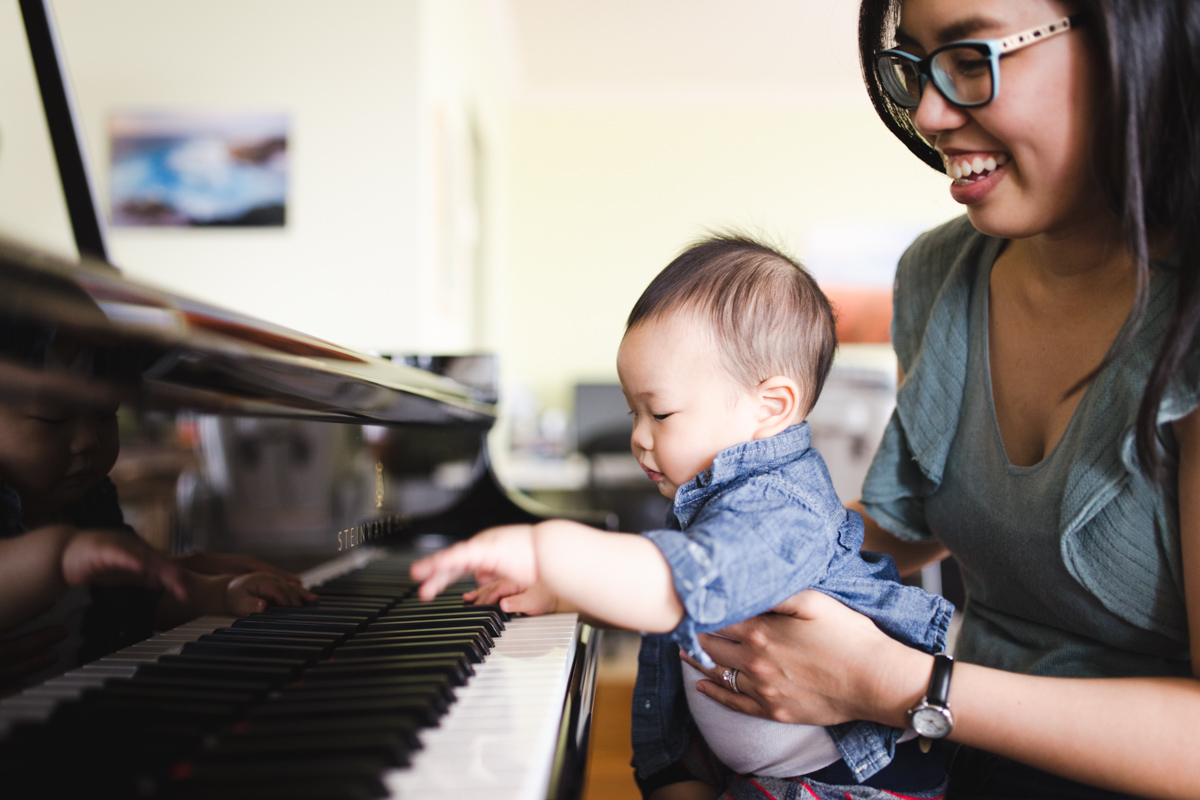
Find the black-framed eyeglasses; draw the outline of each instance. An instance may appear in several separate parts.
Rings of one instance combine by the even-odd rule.
[[[918,106],[926,84],[931,81],[941,94],[953,105],[970,108],[986,105],[997,96],[1000,84],[999,58],[1055,36],[1081,25],[1086,15],[1079,13],[1000,39],[971,39],[952,42],[935,50],[923,59],[898,49],[883,50],[875,55],[875,69],[881,85],[890,99],[903,109],[912,109]]]

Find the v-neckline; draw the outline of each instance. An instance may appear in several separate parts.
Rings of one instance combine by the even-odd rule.
[[[1080,414],[1080,410],[1089,399],[1094,387],[1111,367],[1111,363],[1099,374],[1095,375],[1083,389],[1066,425],[1057,439],[1037,462],[1027,465],[1014,464],[1011,459],[999,423],[993,388],[990,343],[990,319],[991,277],[996,261],[1005,250],[1001,246],[982,276],[982,326],[985,385],[988,413],[1006,467],[1011,474],[1027,474],[1038,471],[1051,461],[1063,442],[1072,431]],[[1111,355],[1113,346],[1121,337],[1129,323],[1131,313],[1125,319],[1107,348],[1101,363]]]

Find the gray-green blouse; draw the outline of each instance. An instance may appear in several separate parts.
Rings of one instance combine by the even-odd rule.
[[[902,256],[897,273],[892,338],[904,376],[894,413],[864,485],[863,500],[869,514],[885,528],[904,540],[940,539],[962,565],[968,600],[956,654],[960,659],[1013,671],[1062,676],[1190,675],[1187,621],[1181,568],[1176,483],[1178,454],[1169,424],[1200,404],[1200,357],[1193,357],[1169,388],[1158,414],[1167,482],[1161,486],[1145,478],[1137,467],[1133,439],[1137,406],[1172,310],[1176,280],[1167,267],[1154,270],[1146,316],[1137,334],[1087,389],[1058,445],[1038,464],[1022,468],[1008,462],[995,420],[987,353],[987,291],[991,267],[1005,242],[978,233],[964,216],[925,234]]]

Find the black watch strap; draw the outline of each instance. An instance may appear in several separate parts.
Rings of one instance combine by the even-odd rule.
[[[939,653],[934,656],[934,660],[931,678],[925,701],[930,705],[942,707],[948,707],[948,696],[953,665],[953,658],[945,653]]]

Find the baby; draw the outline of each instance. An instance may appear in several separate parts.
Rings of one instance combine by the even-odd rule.
[[[47,400],[10,398],[0,405],[0,588],[0,695],[46,678],[145,638],[154,630],[172,627],[204,614],[243,615],[261,610],[269,604],[296,605],[315,599],[295,576],[252,558],[199,553],[170,558],[154,552],[124,523],[114,486],[108,476],[119,452],[116,406],[86,406]],[[88,349],[64,336],[47,336],[34,345],[17,347],[20,336],[6,336],[2,355],[33,364],[91,365]]]
[[[674,504],[670,527],[634,536],[608,534],[566,520],[493,528],[413,565],[412,572],[427,599],[465,571],[474,571],[481,582],[500,577],[539,611],[571,608],[614,626],[645,631],[634,698],[633,743],[638,782],[645,796],[657,798],[763,797],[758,786],[775,796],[792,796],[800,782],[817,798],[938,797],[945,789],[940,755],[919,746],[914,734],[863,721],[824,728],[785,724],[734,713],[694,688],[703,674],[680,660],[679,647],[705,666],[713,665],[696,637],[763,613],[804,589],[816,588],[869,616],[890,635],[929,652],[941,652],[952,608],[941,598],[901,584],[890,557],[861,552],[863,520],[840,503],[804,420],[821,391],[836,345],[833,312],[812,278],[794,261],[752,240],[724,236],[687,249],[653,280],[629,316],[617,359],[619,378],[633,417],[632,450],[645,473]],[[725,679],[736,692],[736,674]]]

